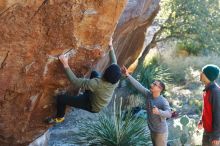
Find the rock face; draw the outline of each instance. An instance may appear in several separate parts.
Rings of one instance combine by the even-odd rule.
[[[118,60],[118,64],[120,65],[125,64],[125,65],[129,65],[134,62],[142,51],[145,39],[145,34],[147,29],[151,24],[159,10],[159,4],[160,0],[128,0],[127,4],[123,13],[121,16],[115,31],[114,34],[114,41],[113,43]],[[97,68],[101,70],[108,64],[108,57],[103,57],[101,61],[97,64]]]
[[[108,52],[108,42],[111,35],[115,29],[117,22],[119,22],[114,33],[114,45],[116,49],[116,53],[120,64],[124,63],[129,64],[138,56],[141,51],[145,36],[144,35],[147,28],[155,16],[159,7],[159,0],[77,0],[0,0],[0,87],[0,141],[1,145],[26,145],[35,139],[48,128],[42,121],[45,117],[54,113],[54,101],[53,96],[57,93],[63,90],[70,90],[69,83],[66,78],[61,65],[57,59],[57,56],[73,48],[71,58],[69,63],[78,76],[85,76],[96,64],[100,71],[104,69],[108,61],[107,57],[102,57]]]
[[[40,134],[44,132],[47,128],[42,121],[45,117],[53,113],[53,109],[54,101],[53,97],[56,91],[61,90],[65,90],[65,86],[70,83],[66,79],[61,66],[56,56],[66,51],[71,48],[74,48],[75,55],[71,57],[70,62],[71,66],[77,74],[82,76],[87,73],[92,65],[96,63],[99,58],[106,52],[109,39],[122,12],[127,0],[114,1],[114,0],[35,0],[10,0],[6,1],[1,1],[0,22],[0,87],[0,144],[16,145],[20,144],[25,145],[34,139]]]

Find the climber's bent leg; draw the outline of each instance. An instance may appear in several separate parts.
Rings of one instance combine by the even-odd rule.
[[[57,98],[57,117],[60,118],[64,117],[65,113],[66,105],[67,105],[78,108],[91,112],[92,112],[92,108],[91,104],[90,97],[91,94],[84,93],[84,94],[77,96],[71,96],[67,94],[59,95]]]

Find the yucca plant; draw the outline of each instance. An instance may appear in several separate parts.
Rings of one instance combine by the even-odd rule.
[[[97,121],[89,122],[85,122],[81,127],[79,136],[81,136],[81,140],[83,139],[84,143],[88,143],[90,145],[114,146],[137,146],[148,145],[150,142],[150,134],[148,129],[147,128],[147,124],[145,120],[144,119],[135,117],[130,114],[127,114],[125,118],[121,111],[121,105],[122,101],[121,99],[119,105],[114,102],[114,105],[113,112],[109,111],[102,112],[99,116]]]
[[[172,75],[167,67],[166,67],[161,64],[160,65],[159,58],[157,57],[153,57],[152,59],[147,62],[144,63],[143,66],[140,67],[140,66],[137,67],[133,75],[133,77],[137,79],[142,85],[149,89],[150,88],[150,84],[155,80],[160,80],[164,82],[165,83],[170,83],[172,80]],[[138,94],[135,89],[131,87],[131,90],[135,91],[132,93]]]
[[[130,95],[125,98],[123,98],[123,109],[128,110],[132,110],[132,108],[137,107],[142,107],[140,108],[144,109],[146,100],[147,99],[142,97],[142,96],[132,94]]]

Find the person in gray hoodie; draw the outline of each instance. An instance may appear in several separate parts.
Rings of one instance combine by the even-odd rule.
[[[165,90],[165,85],[162,81],[158,80],[154,81],[151,85],[150,90],[146,88],[130,75],[129,74],[127,69],[124,65],[121,69],[122,70],[122,74],[125,75],[132,85],[141,93],[146,97],[146,106],[148,117],[148,126],[150,130],[153,146],[167,146],[168,130],[168,126],[166,120],[167,118],[171,118],[172,114],[171,109],[167,100],[161,94],[162,91]]]

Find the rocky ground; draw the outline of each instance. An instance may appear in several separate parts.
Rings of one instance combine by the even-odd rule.
[[[80,131],[79,127],[80,127],[81,122],[85,120],[96,120],[97,114],[91,113],[88,112],[83,110],[72,108],[70,112],[66,115],[65,120],[63,123],[59,124],[57,124],[52,127],[43,135],[38,139],[31,144],[29,145],[32,146],[43,146],[41,145],[48,146],[80,146],[84,146],[87,144],[85,143],[78,143],[76,142],[80,140],[80,137],[77,135]]]

